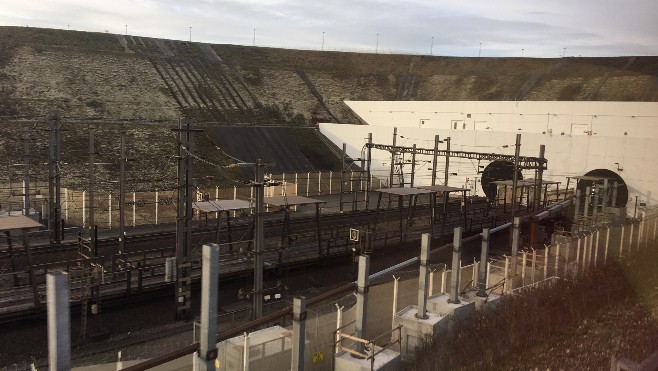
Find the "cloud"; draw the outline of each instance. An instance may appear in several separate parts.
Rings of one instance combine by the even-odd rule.
[[[476,56],[482,43],[482,56],[517,56],[523,48],[527,57],[557,57],[564,48],[576,55],[658,54],[658,24],[653,18],[658,12],[658,2],[651,0],[582,0],[577,2],[564,0],[541,1],[449,0],[440,1],[420,0],[395,1],[391,0],[364,0],[356,2],[341,0],[311,1],[289,0],[115,0],[111,2],[96,0],[55,0],[32,2],[21,0],[4,0],[0,13],[0,25],[25,25],[66,29],[67,25],[74,29],[123,33],[127,24],[129,33],[144,36],[187,40],[191,26],[193,40],[214,43],[229,43],[251,45],[256,28],[256,45],[320,49],[324,33],[326,49],[390,52],[400,51],[428,54],[434,37],[433,54]]]

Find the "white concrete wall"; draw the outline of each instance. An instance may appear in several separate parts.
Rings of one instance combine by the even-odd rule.
[[[468,131],[499,131],[516,132],[520,130],[525,133],[550,133],[576,136],[582,135],[603,136],[621,137],[625,136],[641,138],[650,137],[658,138],[658,103],[650,102],[575,102],[553,101],[375,101],[345,101],[347,105],[369,125],[425,128]]]
[[[434,135],[438,134],[441,139],[451,136],[451,150],[509,154],[514,155],[515,133],[522,133],[521,156],[538,156],[540,144],[546,145],[546,157],[548,161],[548,170],[544,175],[545,180],[562,181],[561,188],[565,186],[566,176],[582,175],[594,169],[607,169],[618,173],[626,182],[629,192],[629,206],[634,205],[636,194],[640,201],[652,205],[658,203],[658,166],[654,165],[658,157],[658,103],[576,102],[347,102],[369,125],[320,124],[320,130],[339,147],[346,142],[348,155],[354,158],[361,157],[367,134],[373,133],[373,143],[392,144],[393,127],[398,126],[397,145],[433,148]],[[491,116],[499,117],[498,121],[491,120],[492,125],[497,125],[501,130],[481,129],[459,130],[449,129],[449,125],[442,125],[443,119],[426,122],[424,129],[419,127],[417,118],[429,111],[421,111],[436,104],[443,107],[443,113],[437,109],[436,117],[446,117],[450,104],[455,104],[453,112],[463,112],[462,108],[478,107],[478,115],[484,115],[486,110],[494,111]],[[476,193],[482,195],[477,161],[451,158],[449,172],[459,174],[449,178],[449,185],[475,189]],[[388,178],[391,158],[388,152],[373,150],[373,174]],[[417,160],[416,185],[428,185],[431,181],[431,156],[418,156]],[[568,132],[560,133],[578,119],[589,121],[595,135],[572,135]],[[535,112],[552,107],[559,107],[557,118],[550,124],[548,132]],[[517,119],[510,106],[524,107],[522,118]],[[443,184],[443,158],[439,160],[438,184]],[[405,174],[411,171],[411,164],[404,168]],[[592,124],[593,120],[605,120],[605,123]],[[534,174],[527,172],[523,178],[532,178]],[[389,107],[391,112],[380,110],[385,106]],[[505,112],[495,114],[495,107]],[[441,144],[439,149],[445,149],[445,144]],[[592,119],[594,112],[598,117]],[[473,113],[471,119],[476,120]],[[405,160],[411,159],[410,154]]]

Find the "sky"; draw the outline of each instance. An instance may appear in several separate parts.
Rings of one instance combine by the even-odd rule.
[[[305,49],[477,57],[541,57],[582,56],[658,55],[658,0],[411,0],[407,1],[381,0],[346,1],[342,0],[99,0],[0,0],[0,25],[25,26],[115,33],[132,35],[179,40],[190,40],[216,44],[235,44]]]

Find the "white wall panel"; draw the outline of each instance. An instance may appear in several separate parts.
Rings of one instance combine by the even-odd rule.
[[[629,186],[629,198],[634,202],[635,195],[650,205],[656,204],[658,193],[658,103],[636,102],[417,102],[395,101],[391,102],[345,102],[370,125],[320,124],[320,130],[340,147],[343,141],[348,142],[348,155],[359,158],[368,132],[372,132],[375,143],[392,144],[393,126],[398,128],[397,144],[411,147],[415,142],[418,147],[433,148],[436,133],[442,141],[449,135],[452,139],[452,150],[505,154],[513,156],[516,133],[522,133],[521,156],[538,156],[540,144],[545,144],[548,169],[544,179],[566,183],[566,176],[582,175],[589,171],[599,168],[617,172]],[[450,172],[459,174],[450,178],[450,185],[472,184],[480,178],[477,161],[450,158]],[[390,153],[382,151],[373,151],[373,172],[387,177],[390,167]],[[431,156],[418,156],[417,184],[431,184]],[[467,123],[467,129],[449,129],[451,120],[462,120]],[[438,179],[443,183],[444,158],[438,158]],[[571,134],[572,124],[585,125],[576,128],[593,132]],[[533,177],[532,172],[527,171],[524,177]],[[410,165],[403,170],[407,173],[411,170]],[[426,119],[421,128],[420,118]],[[438,147],[445,150],[445,142]],[[618,172],[616,162],[622,170]]]

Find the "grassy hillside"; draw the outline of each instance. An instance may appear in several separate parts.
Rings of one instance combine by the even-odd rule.
[[[467,58],[309,51],[228,45],[213,45],[112,34],[17,27],[0,27],[0,116],[12,115],[39,116],[54,108],[62,110],[65,116],[157,121],[186,117],[199,121],[309,126],[319,121],[354,123],[360,122],[342,102],[346,100],[571,100],[658,101],[658,57],[575,58]]]
[[[465,58],[410,55],[394,55],[296,50],[228,45],[212,45],[126,35],[18,27],[0,27],[0,120],[2,159],[0,165],[9,169],[0,178],[3,182],[20,179],[20,169],[9,165],[21,162],[21,135],[24,127],[32,127],[34,174],[44,174],[47,149],[46,114],[52,110],[60,110],[67,130],[62,136],[68,185],[83,186],[86,172],[87,125],[92,122],[98,125],[99,142],[107,147],[103,152],[116,158],[120,128],[126,129],[130,138],[128,146],[141,160],[131,164],[136,188],[167,187],[175,181],[175,170],[169,156],[176,154],[170,130],[181,117],[191,119],[198,126],[208,128],[218,125],[271,125],[312,128],[318,122],[362,123],[342,101],[347,100],[565,100],[658,101],[658,57],[572,58],[544,59],[520,58]],[[234,181],[235,175],[210,164],[222,165],[230,162],[204,134],[196,141],[198,155],[210,161],[198,165],[199,178],[209,183]],[[292,137],[315,169],[322,171],[339,168],[335,157],[311,131],[291,130]],[[99,166],[99,179],[113,180],[116,165]]]

